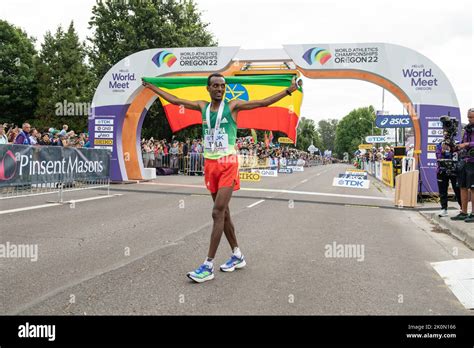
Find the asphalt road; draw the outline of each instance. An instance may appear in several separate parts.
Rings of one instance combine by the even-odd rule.
[[[112,186],[111,197],[98,196],[104,191],[85,191],[66,194],[65,200],[78,200],[89,197],[99,199],[2,214],[0,243],[38,244],[38,260],[7,258],[1,260],[0,314],[91,314],[319,314],[399,315],[404,314],[473,314],[458,301],[431,266],[432,262],[474,257],[474,252],[444,233],[438,233],[418,212],[394,208],[390,193],[373,179],[368,190],[332,187],[332,178],[345,171],[347,165],[329,165],[309,168],[303,172],[271,178],[266,177],[257,183],[246,182],[232,198],[231,211],[240,246],[247,259],[247,267],[232,273],[217,272],[214,280],[201,284],[192,283],[185,275],[199,265],[206,256],[212,223],[211,215],[212,201],[204,187],[203,177],[160,177],[152,182]],[[0,211],[45,204],[55,195],[0,200]],[[216,260],[218,266],[228,258],[231,250],[223,236]],[[361,253],[330,257],[327,251],[351,245]]]

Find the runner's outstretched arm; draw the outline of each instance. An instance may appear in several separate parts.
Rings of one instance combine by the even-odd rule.
[[[192,101],[184,99],[178,98],[170,93],[166,92],[159,88],[148,82],[143,81],[142,84],[145,88],[148,88],[170,103],[176,105],[182,105],[188,109],[200,111],[205,107],[206,103],[205,101]]]
[[[298,86],[296,82],[296,78],[294,78],[290,87],[280,92],[261,100],[246,101],[238,100],[233,101],[234,105],[233,106],[233,111],[249,110],[254,109],[260,107],[265,107],[275,103],[289,94],[297,90]]]

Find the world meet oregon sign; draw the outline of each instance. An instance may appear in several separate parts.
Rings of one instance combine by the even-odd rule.
[[[411,48],[385,43],[336,43],[332,44],[307,43],[284,45],[279,49],[242,50],[238,47],[212,47],[156,48],[137,52],[116,63],[103,77],[94,95],[92,112],[89,118],[89,134],[94,147],[108,147],[111,151],[111,178],[116,181],[138,180],[144,178],[144,168],[139,151],[141,128],[145,115],[157,96],[150,91],[145,90],[141,84],[141,78],[148,76],[168,76],[188,74],[201,74],[205,76],[212,72],[219,72],[225,75],[232,75],[245,67],[244,62],[262,61],[263,57],[287,63],[293,63],[298,71],[308,78],[323,79],[356,79],[373,83],[391,92],[403,105],[411,120],[415,136],[415,151],[420,154],[420,165],[421,191],[429,193],[437,192],[436,169],[436,159],[426,150],[429,143],[429,136],[439,121],[440,116],[449,114],[460,122],[460,114],[458,101],[450,82],[444,73],[433,61]],[[107,120],[113,123],[112,138],[100,139],[94,132],[95,120]],[[388,121],[406,125],[406,120]]]

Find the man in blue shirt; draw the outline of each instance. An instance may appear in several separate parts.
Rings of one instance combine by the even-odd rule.
[[[29,137],[29,133],[31,128],[30,124],[26,123],[23,123],[22,128],[22,129],[15,139],[14,144],[27,145],[31,145],[31,143]]]

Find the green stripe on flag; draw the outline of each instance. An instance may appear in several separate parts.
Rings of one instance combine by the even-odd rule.
[[[290,87],[292,79],[296,76],[292,74],[281,75],[264,75],[242,76],[226,76],[225,79],[227,84],[236,84],[259,85],[273,86]],[[199,87],[207,85],[207,77],[195,76],[190,77],[143,77],[143,80],[152,84],[158,87],[169,89],[174,89],[186,87]]]

